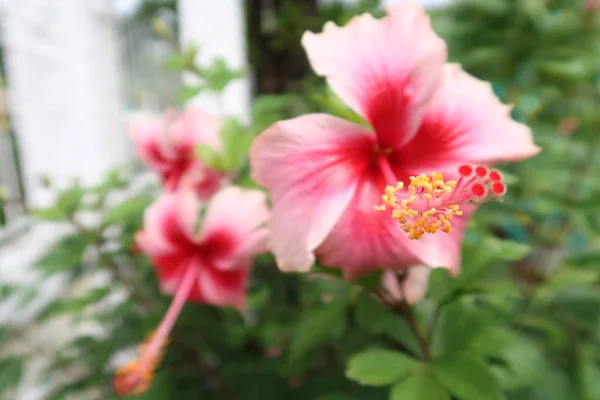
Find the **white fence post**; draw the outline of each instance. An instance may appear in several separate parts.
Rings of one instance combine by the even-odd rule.
[[[20,142],[25,183],[29,205],[34,207],[47,206],[53,199],[39,184],[39,177],[44,174],[61,186],[75,177],[79,177],[85,183],[94,183],[111,167],[126,160],[130,153],[129,144],[121,122],[121,98],[119,84],[118,44],[116,36],[116,21],[111,12],[110,0],[62,0],[58,1],[36,0],[5,1],[4,30],[3,35],[8,81],[8,97],[15,130]]]
[[[180,41],[182,45],[192,42],[199,47],[199,53],[196,61],[201,65],[208,65],[217,57],[223,57],[227,64],[234,68],[247,68],[245,23],[244,19],[243,0],[179,0]],[[234,115],[245,121],[249,121],[250,109],[250,79],[246,77],[231,83],[225,91],[220,105],[215,99],[214,95],[201,93],[190,101],[194,104],[201,105],[209,111],[217,114]],[[186,80],[193,79],[186,75]]]

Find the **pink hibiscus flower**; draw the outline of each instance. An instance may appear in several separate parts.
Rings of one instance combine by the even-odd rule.
[[[207,144],[217,151],[222,150],[219,135],[220,121],[207,112],[197,108],[188,108],[180,113],[174,110],[168,110],[162,118],[146,115],[138,118],[130,125],[130,132],[136,147],[136,152],[148,167],[160,174],[163,180],[166,190],[173,191],[184,187],[193,189],[201,199],[207,199],[220,188],[223,174],[209,167],[195,158],[194,147],[200,144]]]
[[[164,293],[175,295],[172,303],[156,331],[142,347],[140,358],[117,371],[114,383],[116,391],[121,394],[134,394],[143,392],[149,387],[153,372],[162,357],[162,349],[178,315],[186,301],[223,306],[233,306],[242,310],[245,306],[246,288],[253,256],[264,251],[268,232],[264,226],[269,215],[264,192],[228,187],[217,192],[206,207],[203,218],[198,198],[191,192],[165,193],[145,211],[144,230],[137,234],[136,240],[142,252],[149,256],[157,273],[161,289]]]
[[[325,266],[343,268],[347,278],[352,279],[372,269],[403,269],[411,265],[443,266],[456,271],[460,263],[460,241],[465,221],[474,208],[468,204],[494,197],[487,194],[502,194],[505,189],[497,172],[491,174],[500,181],[493,183],[487,168],[477,169],[486,176],[476,176],[472,166],[465,165],[459,175],[458,166],[467,163],[487,165],[502,161],[515,161],[530,157],[539,152],[527,127],[510,119],[510,108],[500,103],[489,85],[463,72],[458,65],[446,65],[446,44],[432,31],[428,17],[417,3],[405,2],[387,7],[387,16],[378,20],[367,14],[356,17],[343,28],[327,22],[321,34],[305,33],[302,42],[313,68],[351,108],[370,123],[373,132],[359,125],[326,114],[309,114],[274,124],[256,139],[251,150],[253,178],[268,189],[273,205],[270,227],[272,234],[271,246],[280,268],[287,271],[307,271],[314,262],[316,255]],[[394,195],[398,203],[377,208],[390,213],[373,211],[373,206],[381,202],[381,195],[387,185],[395,185],[397,180],[407,186],[390,186],[385,193]],[[417,177],[434,171],[439,172],[451,179],[464,178],[461,182],[443,180],[444,176]],[[411,232],[408,224],[427,225]],[[454,194],[439,195],[442,186]],[[416,176],[415,186],[409,185],[411,176]],[[409,212],[403,223],[400,217],[402,212]],[[435,207],[441,212],[425,213]]]
[[[421,265],[410,266],[406,272],[406,276],[400,281],[396,272],[391,270],[384,271],[382,278],[382,285],[389,296],[391,296],[393,301],[399,301],[404,299],[409,303],[416,303],[425,297],[428,287],[429,276],[431,271],[430,267]]]

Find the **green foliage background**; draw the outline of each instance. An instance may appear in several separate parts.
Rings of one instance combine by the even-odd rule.
[[[513,117],[530,125],[543,153],[526,162],[504,167],[510,191],[503,202],[482,206],[471,222],[463,246],[463,265],[459,277],[453,280],[442,270],[433,271],[427,298],[410,309],[386,305],[370,293],[378,274],[351,285],[341,280],[336,272],[315,266],[313,275],[280,274],[269,255],[255,260],[247,313],[190,304],[186,306],[174,329],[166,355],[150,391],[139,399],[313,399],[320,400],[389,399],[395,400],[490,399],[531,400],[600,399],[600,220],[597,145],[600,134],[600,13],[585,12],[582,0],[466,0],[431,13],[435,30],[448,42],[450,58],[481,79],[491,81],[500,99],[514,105]],[[158,187],[132,185],[136,169],[116,168],[99,187],[84,187],[76,183],[59,191],[55,208],[34,211],[35,218],[68,223],[74,230],[35,265],[43,276],[63,275],[74,285],[100,272],[106,276],[105,285],[56,299],[34,321],[42,325],[57,316],[97,322],[108,334],[78,336],[54,351],[46,379],[55,387],[48,399],[112,399],[113,357],[120,351],[136,345],[156,326],[171,300],[160,294],[149,261],[132,250],[133,235],[140,228],[144,209],[158,195]],[[289,72],[283,85],[258,85],[258,94],[253,102],[251,127],[230,119],[222,132],[226,150],[219,155],[209,148],[198,148],[198,156],[217,168],[238,169],[238,184],[255,187],[249,178],[245,155],[253,137],[275,121],[314,111],[323,111],[359,121],[308,69]],[[305,62],[299,39],[305,29],[318,30],[327,19],[342,24],[363,11],[383,15],[377,1],[361,1],[354,7],[335,3],[309,15],[301,2],[281,1],[270,24],[271,30],[259,49],[289,49],[288,56]],[[206,67],[193,64],[197,49],[174,46],[174,54],[165,67],[194,72],[205,81],[198,86],[181,88],[181,101],[203,90],[221,93],[230,81],[249,71],[231,71],[221,59]],[[29,353],[11,352],[0,360],[0,398],[9,398]],[[27,326],[3,326],[0,335],[11,344]],[[95,224],[84,224],[82,215],[91,211],[102,216]],[[76,367],[77,371],[66,383],[55,378]],[[36,289],[0,287],[2,296],[25,290]],[[250,34],[251,59],[256,59],[256,37]],[[109,301],[114,292],[124,293],[122,301]],[[167,41],[170,32],[161,31]]]

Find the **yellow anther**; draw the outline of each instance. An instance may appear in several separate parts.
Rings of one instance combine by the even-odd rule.
[[[376,211],[386,211],[386,205],[392,207],[392,218],[398,221],[400,228],[408,234],[408,238],[412,240],[419,240],[425,233],[432,234],[440,231],[448,233],[452,231],[451,221],[454,216],[461,216],[462,212],[458,204],[448,204],[444,201],[456,187],[457,181],[444,182],[442,173],[432,173],[428,175],[423,174],[409,177],[410,184],[404,189],[404,182],[399,182],[394,186],[387,186],[382,197],[384,204],[379,206],[375,206]],[[430,207],[430,203],[434,203],[437,207]]]
[[[442,231],[446,233],[450,233],[452,230],[452,228],[450,222],[448,220],[444,220],[443,223]]]
[[[116,393],[122,396],[133,395],[138,395],[148,390],[154,378],[154,372],[158,366],[163,357],[163,348],[167,345],[168,339],[161,343],[157,352],[148,359],[143,359],[154,334],[152,332],[143,343],[139,345],[139,350],[141,354],[139,359],[133,361],[123,367],[119,368],[116,372],[113,381],[114,389]]]
[[[391,196],[395,193],[396,193],[396,187],[388,185],[387,187],[386,185],[385,193],[386,195]]]
[[[417,184],[417,187],[423,188],[428,193],[432,191],[433,189],[432,185],[428,182],[424,181],[422,181]]]

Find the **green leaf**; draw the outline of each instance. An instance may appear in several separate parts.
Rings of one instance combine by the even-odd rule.
[[[173,33],[171,28],[165,21],[158,17],[154,17],[153,19],[152,17],[152,26],[155,33],[161,38],[166,39],[164,40],[169,40],[173,37]]]
[[[531,252],[531,248],[529,245],[513,241],[500,239],[492,236],[488,236],[484,238],[481,248],[492,257],[491,258],[504,261],[517,261],[522,259]]]
[[[195,43],[191,42],[190,43],[186,43],[182,53],[183,57],[187,60],[188,66],[194,65],[193,64],[197,56],[199,51],[198,47]]]
[[[101,182],[90,190],[90,193],[98,195],[97,197],[92,205],[92,209],[98,209],[102,207],[104,203],[106,198],[110,192],[118,189],[122,189],[127,187],[128,183],[127,179],[122,176],[123,174],[120,167],[115,167],[105,174],[105,175]]]
[[[198,51],[197,47],[192,43],[187,43],[182,53],[174,53],[163,65],[163,67],[170,70],[181,71],[194,67],[194,62],[196,58]]]
[[[356,355],[349,360],[346,375],[348,378],[356,381],[362,385],[381,386],[389,385],[402,379],[414,371],[420,365],[417,361],[401,353],[387,350],[377,349],[372,349]]]
[[[6,358],[0,359],[0,394],[5,395],[9,389],[11,389],[19,383],[23,370],[23,359],[16,357]],[[1,397],[5,398],[4,396]]]
[[[50,221],[63,221],[67,219],[67,215],[61,209],[55,208],[47,208],[43,209],[38,209],[30,210],[29,213],[32,216],[43,220]]]
[[[421,355],[421,351],[419,345],[404,318],[394,314],[374,298],[370,293],[364,291],[357,297],[355,308],[355,319],[358,326],[367,331],[378,334],[382,334],[395,339],[416,355]]]
[[[464,5],[470,7],[475,11],[494,16],[501,15],[509,12],[511,8],[509,2],[506,0],[464,0]]]
[[[152,199],[139,197],[137,198],[131,198],[124,201],[107,211],[103,219],[103,224],[106,225],[126,223],[132,221],[141,220],[143,213],[146,208],[151,203]]]
[[[553,317],[564,322],[568,322],[571,327],[579,326],[582,329],[595,329],[600,318],[598,311],[600,307],[600,294],[596,288],[584,286],[572,285],[571,287],[559,288],[552,291],[552,295],[551,304]],[[550,290],[547,286],[544,290]]]
[[[254,136],[248,133],[245,128],[242,127],[237,119],[233,118],[227,118],[222,124],[220,133],[221,141],[223,144],[223,168],[229,171],[239,169],[244,162],[254,138]]]
[[[351,396],[347,394],[339,392],[335,392],[331,393],[327,393],[322,395],[320,395],[314,400],[357,400],[356,397]]]
[[[245,174],[241,174],[243,175],[237,179],[236,184],[238,186],[247,189],[253,189],[262,190],[262,187],[255,182],[253,180],[250,175]]]
[[[68,188],[61,192],[58,198],[57,203],[57,208],[68,214],[75,212],[78,208],[85,193],[85,192],[78,182],[76,182]]]
[[[12,294],[16,293],[19,288],[20,287],[10,283],[0,283],[0,299],[5,298],[12,295]]]
[[[222,57],[219,57],[214,59],[213,63],[207,67],[200,68],[202,78],[205,79],[208,86],[211,90],[217,93],[222,93],[224,90],[231,82],[244,76],[245,74],[243,69],[230,69]]]
[[[187,59],[184,55],[178,54],[174,54],[164,62],[163,65],[164,68],[169,70],[182,71],[186,69],[188,65],[188,61]]]
[[[539,64],[539,69],[550,77],[556,79],[563,79],[561,80],[576,82],[585,80],[591,77],[593,72],[584,64],[577,60],[571,60],[567,61],[548,61]]]
[[[575,33],[580,29],[582,19],[578,11],[572,10],[564,9],[562,10],[556,10],[556,12],[548,13],[546,14],[542,24],[540,24],[540,28],[541,33],[548,37],[563,38],[567,35]]]
[[[206,85],[202,84],[200,85],[188,86],[188,85],[180,87],[176,92],[175,96],[177,103],[181,104],[185,104],[189,100],[208,88]]]
[[[346,328],[346,313],[347,301],[333,301],[318,308],[312,309],[304,313],[296,327],[290,346],[290,355],[292,359],[296,359],[318,346],[326,342],[340,337]]]
[[[392,388],[389,399],[392,400],[450,400],[450,394],[438,380],[425,371],[414,375],[413,375],[398,383]]]
[[[490,326],[489,323],[484,332],[480,335],[472,348],[477,354],[502,360],[504,365],[498,367],[504,370],[502,372],[495,375],[500,377],[499,381],[504,389],[515,389],[515,388],[536,386],[540,384],[540,380],[545,375],[548,370],[548,362],[545,358],[543,352],[537,343],[520,334],[513,332],[502,326]]]
[[[482,313],[477,311],[464,302],[455,302],[443,308],[435,334],[432,349],[433,353],[437,355],[442,355],[450,352],[454,353],[459,352],[469,347],[482,331],[486,321],[485,317]]]
[[[444,268],[436,268],[431,271],[429,281],[429,285],[427,293],[427,297],[438,303],[445,301],[450,297],[455,290],[456,282],[449,274],[448,270]]]
[[[525,244],[508,240],[501,239],[491,236],[487,236],[480,240],[474,241],[471,243],[465,241],[464,250],[468,256],[463,257],[464,260],[461,272],[456,279],[456,287],[463,289],[470,289],[477,286],[490,272],[490,265],[495,262],[504,261],[517,261],[522,259],[531,252],[531,247]]]
[[[328,108],[331,113],[339,117],[364,126],[369,127],[368,122],[363,118],[350,109],[335,93],[333,90],[328,87],[326,95],[314,95],[313,97],[316,102],[322,106]]]
[[[592,361],[586,361],[580,365],[578,370],[580,391],[582,395],[582,400],[593,400],[600,399],[600,368]]]
[[[253,124],[258,125],[260,130],[261,130],[274,123],[284,118],[285,114],[285,109],[289,100],[286,95],[260,95],[253,100],[251,114],[252,112],[252,118]]]
[[[267,306],[270,299],[271,293],[267,286],[262,286],[254,291],[249,292],[247,302],[249,310],[259,310],[264,307]]]
[[[494,375],[488,366],[479,360],[469,355],[463,354],[451,354],[435,360],[430,364],[435,375],[444,386],[455,396],[463,400],[480,400],[484,399],[495,400],[505,399],[499,385]]]
[[[374,290],[378,289],[381,284],[383,272],[382,270],[378,270],[365,275],[353,283],[355,283],[368,290]]]
[[[210,145],[206,144],[200,144],[195,147],[195,154],[197,158],[210,167],[216,170],[224,170],[224,161],[221,155],[213,149]]]
[[[476,48],[469,52],[462,60],[463,65],[467,68],[476,68],[494,62],[498,62],[505,58],[509,55],[505,49],[489,46],[491,47],[482,47]]]
[[[311,271],[310,272],[315,274],[334,277],[338,279],[343,279],[343,272],[341,269],[337,268],[329,268],[322,266],[317,263],[311,267]]]
[[[59,314],[67,313],[72,314],[79,314],[84,311],[87,307],[100,301],[111,292],[111,288],[107,287],[100,288],[94,288],[84,295],[84,296],[72,299],[61,299],[49,304],[44,311],[41,318],[47,318]]]
[[[35,266],[40,269],[46,274],[49,275],[60,272],[72,271],[77,268],[79,268],[83,254],[88,244],[79,236],[73,235],[62,239],[53,247],[49,251],[47,255],[37,261]]]

